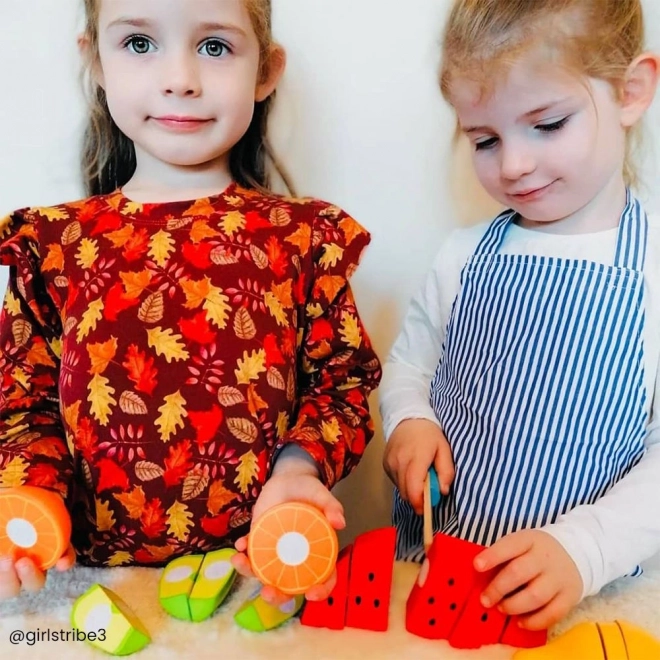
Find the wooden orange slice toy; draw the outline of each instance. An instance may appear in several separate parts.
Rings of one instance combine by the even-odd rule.
[[[331,575],[335,567],[338,551],[338,540],[335,532],[321,511],[313,506],[297,502],[290,502],[273,507],[256,520],[249,535],[247,552],[255,576],[264,584],[272,585],[284,593],[293,595],[305,593],[310,587],[325,582]]]
[[[70,516],[60,495],[50,490],[31,486],[20,486],[0,489],[0,556],[11,556],[15,561],[23,557],[29,557],[41,570],[46,570],[55,565],[65,552],[70,542],[71,528]]]

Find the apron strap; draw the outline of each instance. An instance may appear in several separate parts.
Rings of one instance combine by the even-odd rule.
[[[645,258],[648,229],[648,218],[640,202],[631,194],[630,190],[626,188],[626,205],[622,215],[617,234],[616,250],[614,260],[614,266],[639,271],[643,270]]]
[[[613,266],[638,271],[643,270],[645,258],[648,229],[648,220],[647,215],[639,201],[627,187],[626,192],[626,205],[622,214],[617,233],[616,248]],[[504,239],[507,229],[517,215],[515,211],[509,209],[500,213],[491,223],[473,253],[472,258],[483,255],[497,253]]]
[[[491,222],[479,243],[474,251],[472,257],[495,253],[498,251],[504,239],[507,229],[509,225],[517,215],[516,211],[509,209],[502,212]]]

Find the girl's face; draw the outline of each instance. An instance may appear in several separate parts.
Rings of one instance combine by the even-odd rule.
[[[580,224],[590,208],[602,208],[597,200],[618,200],[623,190],[623,164],[625,156],[625,130],[622,124],[620,107],[609,84],[591,79],[581,81],[564,72],[548,72],[524,58],[513,66],[507,78],[496,84],[492,95],[482,95],[478,84],[463,80],[455,82],[450,91],[460,126],[472,143],[473,160],[477,176],[488,193],[505,207],[512,208],[522,216],[522,224],[548,223],[571,219],[561,224],[568,232],[594,229]]]
[[[214,164],[227,168],[228,153],[247,130],[253,115],[254,103],[267,97],[275,87],[275,80],[259,81],[259,45],[243,0],[99,0],[101,4],[99,22],[100,83],[105,90],[110,113],[118,126],[135,144],[139,170],[142,161],[187,167]]]

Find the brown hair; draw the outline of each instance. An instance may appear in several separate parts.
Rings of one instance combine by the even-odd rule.
[[[81,155],[82,173],[86,191],[88,195],[107,194],[126,184],[133,174],[136,166],[135,151],[132,141],[122,133],[110,115],[104,89],[93,80],[91,69],[99,63],[98,28],[100,0],[84,0],[85,18],[85,35],[88,42],[87,57],[83,74],[87,81],[87,94],[89,102],[89,117],[83,140]],[[247,131],[231,150],[229,164],[231,176],[239,185],[268,193],[271,184],[268,169],[269,160],[291,194],[295,193],[288,175],[275,156],[267,137],[268,118],[275,96],[275,91],[263,101],[255,103],[254,114]],[[264,76],[268,70],[269,60],[275,46],[272,35],[271,10],[271,0],[244,0],[260,46],[260,75]]]
[[[576,74],[609,82],[619,99],[627,69],[633,60],[643,52],[645,38],[642,6],[640,0],[455,0],[444,34],[440,86],[444,98],[450,102],[450,86],[457,77],[467,76],[481,83],[485,91],[522,55],[541,46],[546,59],[565,67]],[[624,165],[624,177],[628,185],[638,182],[631,157],[640,132],[633,129],[628,132],[626,159]]]

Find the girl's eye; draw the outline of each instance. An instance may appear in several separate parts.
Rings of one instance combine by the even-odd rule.
[[[218,58],[222,56],[226,53],[230,52],[228,46],[223,42],[217,39],[209,39],[204,42],[198,51],[210,57]]]
[[[474,145],[476,151],[491,149],[497,144],[499,138],[492,137],[479,142],[475,142]]]
[[[144,54],[148,53],[153,45],[151,41],[146,37],[138,35],[135,35],[128,38],[124,43],[124,47],[136,54]]]
[[[549,133],[552,132],[557,131],[564,127],[570,118],[568,116],[560,120],[547,124],[539,124],[535,127],[540,131]]]

